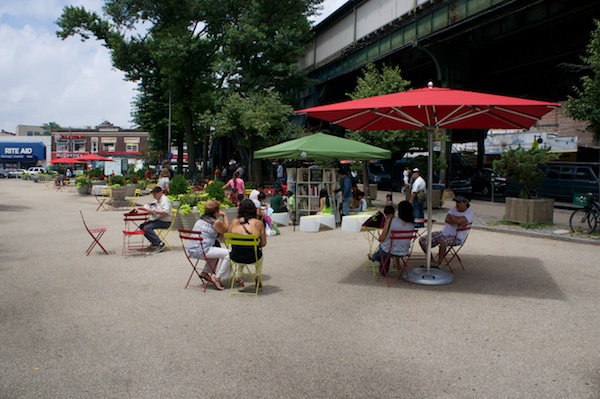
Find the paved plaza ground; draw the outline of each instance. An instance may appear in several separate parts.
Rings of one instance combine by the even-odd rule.
[[[98,211],[94,196],[79,196],[74,190],[59,192],[40,183],[12,179],[0,181],[0,399],[29,398],[538,398],[600,398],[600,245],[532,236],[523,232],[497,231],[487,223],[502,206],[474,200],[472,209],[479,218],[461,254],[466,270],[455,270],[453,284],[433,287],[396,282],[389,288],[364,268],[368,246],[363,234],[333,230],[307,234],[283,226],[280,236],[270,237],[264,252],[264,289],[258,298],[184,287],[190,271],[175,233],[169,236],[175,250],[148,256],[122,257],[122,211]],[[109,229],[102,241],[111,254],[97,252],[84,256],[91,239],[85,231],[78,210],[82,210],[90,225]]]

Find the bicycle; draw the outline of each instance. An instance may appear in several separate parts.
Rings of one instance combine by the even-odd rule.
[[[585,204],[583,208],[578,209],[573,212],[570,218],[570,227],[573,232],[588,234],[593,232],[596,230],[600,216],[600,204],[593,193],[589,193],[579,196],[578,202]]]

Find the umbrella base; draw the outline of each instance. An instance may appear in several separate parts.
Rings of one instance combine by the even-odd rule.
[[[408,281],[411,283],[421,285],[443,285],[448,284],[453,282],[453,275],[443,270],[436,268],[432,268],[428,271],[426,267],[422,266],[422,267],[415,268],[408,271],[408,273],[403,273],[402,276],[403,280]]]

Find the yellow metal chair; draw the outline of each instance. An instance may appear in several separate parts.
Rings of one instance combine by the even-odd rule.
[[[174,250],[170,244],[167,239],[168,234],[170,233],[175,223],[176,217],[177,217],[178,209],[172,209],[171,212],[172,215],[172,219],[170,224],[168,228],[159,229],[155,229],[157,230],[157,234],[161,241],[165,243],[166,247],[170,249],[170,250]]]
[[[235,262],[233,259],[230,260],[232,269],[232,273],[230,295],[238,293],[243,294],[253,294],[257,296],[260,288],[262,288],[262,257],[258,260],[258,251],[260,240],[259,236],[243,234],[225,233],[224,236],[224,242],[227,248],[231,250],[233,246],[252,247],[254,251],[256,262],[247,264]],[[237,277],[243,278],[245,276],[250,277],[255,283],[255,292],[248,292],[236,289],[235,281]],[[255,269],[253,273],[250,267],[253,265]]]
[[[137,198],[141,196],[141,189],[137,188],[139,189],[135,189],[134,194],[132,198],[129,198],[129,203],[130,207],[135,207],[137,206],[136,199]]]

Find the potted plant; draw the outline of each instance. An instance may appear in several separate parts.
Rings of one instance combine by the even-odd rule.
[[[129,202],[125,200],[127,189],[125,185],[124,187],[125,180],[122,175],[113,175],[115,176],[110,176],[109,181],[109,185],[111,188],[113,204],[112,203],[113,207],[120,207],[125,206]]]
[[[76,186],[78,194],[82,195],[86,195],[89,193],[91,186],[91,179],[87,176],[83,174],[79,174],[75,179]]]
[[[495,172],[522,186],[519,197],[506,197],[505,202],[505,219],[512,222],[521,223],[553,223],[554,199],[548,198],[536,198],[535,189],[540,186],[545,175],[545,165],[550,159],[550,149],[533,148],[528,151],[520,147],[515,149],[510,149],[502,154],[500,159],[493,162],[493,168]]]

